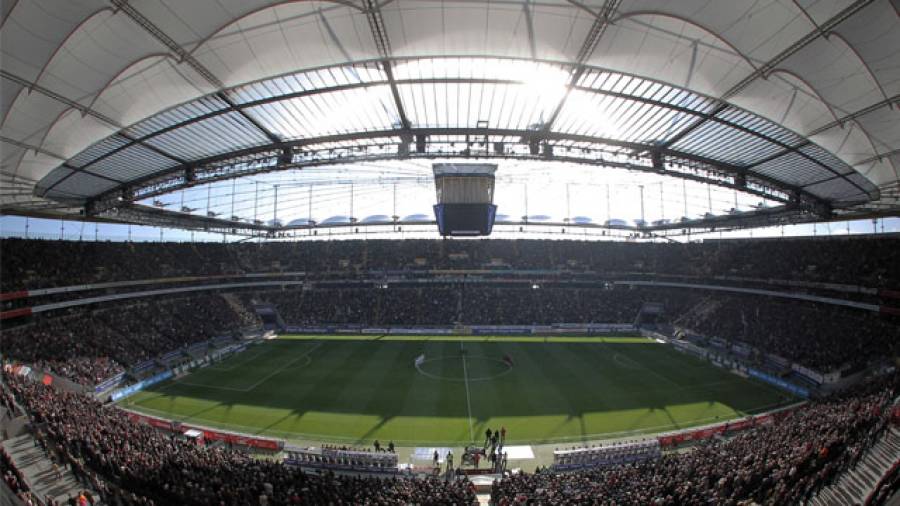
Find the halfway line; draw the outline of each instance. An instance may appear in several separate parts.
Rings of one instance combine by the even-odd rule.
[[[471,401],[467,370],[466,357],[463,343],[461,340],[460,343],[461,352],[464,374],[464,379],[466,395],[468,415],[468,420],[470,436],[470,441],[475,442],[474,437],[472,421],[472,416]]]

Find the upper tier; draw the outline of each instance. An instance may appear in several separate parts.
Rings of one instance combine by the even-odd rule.
[[[687,244],[519,240],[365,240],[243,244],[193,243],[137,243],[83,242],[7,239],[0,241],[1,265],[0,288],[3,292],[100,282],[158,278],[171,276],[304,271],[309,272],[402,269],[477,269],[481,268],[562,269],[577,271],[648,273],[693,276],[734,276],[827,282],[876,287],[897,287],[900,283],[900,236],[870,236],[853,238],[824,238],[710,241]]]

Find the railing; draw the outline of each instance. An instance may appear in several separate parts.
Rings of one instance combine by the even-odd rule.
[[[552,467],[554,471],[567,471],[586,468],[637,462],[661,457],[661,445],[657,438],[638,441],[628,441],[567,450],[556,450],[553,455],[554,461]]]
[[[286,446],[284,450],[284,463],[300,467],[356,472],[379,473],[398,473],[398,454],[386,452],[372,452],[352,450],[344,450],[333,448],[321,448],[321,449]]]

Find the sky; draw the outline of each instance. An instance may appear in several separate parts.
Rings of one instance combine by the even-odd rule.
[[[178,242],[193,241],[215,242],[244,240],[244,237],[198,232],[158,228],[30,218],[18,216],[2,216],[0,220],[0,237],[23,237],[52,240],[119,241],[156,242],[161,240]],[[858,234],[887,233],[900,233],[900,218],[888,218],[873,224],[872,220],[863,220],[812,225],[804,225],[701,234],[691,235],[690,240],[729,238],[791,237],[837,235]],[[585,230],[569,227],[564,234],[556,227],[529,225],[524,232],[519,232],[517,227],[504,227],[497,225],[492,236],[496,238],[524,238],[590,240],[626,240],[626,235],[602,235],[599,229]],[[352,229],[335,229],[332,233],[322,230],[314,237],[303,234],[300,239],[340,239],[439,238],[435,227],[408,227],[400,232],[394,232],[388,227],[373,228],[352,234]],[[682,237],[675,240],[686,241],[688,237]]]
[[[431,164],[429,160],[406,160],[275,172],[204,185],[142,201],[146,205],[156,205],[197,215],[212,213],[223,218],[234,216],[244,221],[276,219],[283,224],[311,217],[316,222],[339,216],[362,219],[375,215],[407,217],[419,213],[431,218],[436,197]],[[731,210],[746,211],[778,204],[756,195],[652,173],[555,162],[508,161],[500,163],[496,174],[494,202],[498,207],[498,220],[519,221],[526,215],[533,224],[541,215],[556,223],[577,217],[598,224],[610,219],[620,219],[632,224],[639,218],[651,223],[662,218],[675,221],[684,216],[695,218],[710,212],[718,216]],[[171,229],[4,216],[0,218],[0,235],[49,239],[135,241],[236,241],[244,237]],[[872,223],[872,220],[769,228],[690,236],[690,240],[724,237],[762,237],[888,233],[900,232],[900,218],[889,218]],[[570,227],[564,235],[559,227],[530,225],[520,232],[518,227],[495,227],[495,237],[529,237],[609,240],[625,238],[596,229],[582,230]],[[435,226],[409,227],[397,234],[391,227],[372,228],[355,235],[352,229],[319,230],[316,236],[301,235],[308,238],[413,237],[438,237]]]
[[[405,216],[417,214],[432,215],[432,207],[436,199],[431,160],[405,160],[400,161],[319,167],[277,172],[205,185],[144,201],[148,205],[160,205],[172,210],[184,209],[200,216],[212,212],[225,217],[235,216],[248,221],[277,219],[283,223],[311,218],[319,223],[333,216],[352,216],[360,220],[372,215]],[[498,214],[514,218],[543,215],[561,223],[565,218],[586,217],[599,224],[609,219],[621,219],[631,223],[638,218],[650,222],[665,218],[675,220],[683,216],[698,217],[708,212],[723,214],[732,209],[749,210],[756,206],[778,204],[757,196],[658,174],[569,163],[529,161],[500,161],[496,175],[494,202],[498,207]]]

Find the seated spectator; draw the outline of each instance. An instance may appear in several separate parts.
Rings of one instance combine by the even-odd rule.
[[[810,498],[819,488],[828,484],[824,472],[831,469],[846,469],[856,453],[847,449],[870,443],[887,427],[889,406],[898,388],[898,375],[893,375],[827,400],[814,402],[789,412],[772,424],[757,427],[728,440],[705,442],[693,451],[674,453],[657,459],[591,468],[587,471],[557,474],[545,469],[533,474],[510,474],[493,485],[492,504],[611,504],[624,505],[737,504],[744,500],[760,504],[798,504]]]
[[[287,241],[256,244],[87,242],[10,239],[0,240],[0,292],[101,282],[172,277],[272,272],[351,273],[380,270],[463,269],[547,269],[609,273],[643,273],[700,277],[722,276],[827,282],[897,289],[900,271],[896,256],[900,239],[888,236],[868,237],[833,237],[774,239],[708,240],[701,243],[677,244],[571,241],[511,240],[467,241],[415,240],[313,241],[298,246]]]
[[[805,500],[837,474],[834,470],[846,469],[856,454],[887,427],[890,406],[900,385],[896,374],[859,386],[830,399],[815,401],[781,415],[771,424],[758,426],[727,440],[705,442],[692,451],[639,460],[627,460],[560,475],[543,469],[534,474],[510,474],[493,484],[492,504],[661,504],[735,503],[750,500],[763,504],[794,504]],[[472,485],[466,480],[415,479],[396,476],[384,479],[349,475],[308,475],[297,468],[270,461],[256,459],[235,451],[198,445],[168,436],[149,426],[136,424],[114,405],[104,406],[89,396],[63,391],[4,373],[4,384],[42,430],[37,436],[59,447],[68,460],[104,482],[93,488],[101,492],[104,503],[159,504],[254,504],[263,493],[270,504],[472,504],[476,500]],[[333,458],[388,458],[394,455],[340,448],[329,448]],[[652,448],[637,441],[630,450]],[[20,483],[14,475],[8,482]]]
[[[113,306],[92,311],[81,308],[66,316],[45,318],[37,317],[34,322],[15,327],[3,329],[3,351],[5,357],[28,363],[39,369],[65,377],[84,385],[92,386],[109,378],[140,362],[194,343],[204,341],[222,333],[229,333],[239,328],[256,323],[255,316],[248,313],[238,314],[232,306],[218,296],[203,295],[194,297],[159,300],[155,299],[135,304]]]
[[[128,503],[132,504],[237,505],[257,504],[261,494],[266,494],[268,504],[469,504],[477,503],[473,488],[467,480],[414,479],[405,477],[380,478],[333,474],[309,475],[297,468],[266,460],[259,460],[233,450],[203,446],[170,437],[148,426],[133,423],[124,412],[113,406],[105,406],[88,396],[66,392],[4,373],[4,382],[26,409],[36,423],[44,426],[47,440],[64,448],[67,455],[111,485],[94,488],[101,490],[103,504]],[[373,452],[373,457],[388,458]]]

